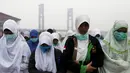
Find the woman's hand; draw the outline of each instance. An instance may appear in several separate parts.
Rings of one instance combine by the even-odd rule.
[[[90,62],[87,66],[87,72],[94,72],[92,71],[96,70],[96,68],[91,66],[92,64],[92,62]]]

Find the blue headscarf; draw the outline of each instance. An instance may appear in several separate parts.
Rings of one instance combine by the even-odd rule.
[[[35,51],[39,42],[40,41],[34,42],[33,42],[30,40],[28,41],[27,42],[30,48],[31,52]],[[38,31],[36,30],[32,30],[30,33],[30,39],[32,36],[38,38]]]
[[[30,35],[30,37],[34,36],[38,38],[38,31],[36,30],[31,30]]]

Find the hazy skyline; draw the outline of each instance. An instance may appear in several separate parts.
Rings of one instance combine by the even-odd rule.
[[[81,15],[87,15],[89,16],[91,21],[90,28],[91,29],[98,28],[102,30],[109,30],[111,29],[113,25],[115,20],[126,20],[130,27],[130,1],[128,0],[0,0],[0,12],[1,12],[17,17],[21,19],[20,26],[22,28],[33,28],[37,29],[38,27],[38,5],[40,4],[44,4],[45,12],[44,11],[45,17],[45,29],[49,28],[60,29],[67,29],[67,8],[73,8],[74,16],[74,24],[75,22],[75,17]],[[130,28],[129,29],[130,32]]]

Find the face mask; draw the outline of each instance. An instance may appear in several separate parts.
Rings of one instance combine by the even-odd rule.
[[[47,46],[43,47],[45,46],[40,46],[41,49],[43,53],[44,53],[48,52],[51,48],[51,46]]]
[[[57,46],[58,44],[59,43],[55,44],[53,42],[53,46]]]
[[[15,40],[16,36],[15,34],[7,34],[9,35],[5,35],[7,41],[8,40]]]
[[[88,34],[82,35],[83,34],[78,34],[74,36],[78,37],[77,38],[77,39],[82,41],[83,40],[87,40],[88,38]]]
[[[33,42],[37,42],[38,40],[38,38],[31,38],[30,40]]]
[[[122,41],[126,39],[127,38],[127,34],[123,32],[121,32],[115,31],[114,34],[115,39],[118,41]]]

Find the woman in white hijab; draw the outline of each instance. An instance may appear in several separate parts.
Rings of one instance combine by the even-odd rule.
[[[76,18],[76,29],[77,31],[75,35],[74,36],[76,37],[77,41],[78,42],[73,42],[76,41],[76,40],[73,40],[74,38],[69,37],[66,42],[65,45],[66,49],[65,49],[61,58],[63,59],[61,59],[62,69],[66,68],[65,69],[70,71],[74,73],[98,73],[98,72],[97,68],[102,66],[103,64],[104,55],[99,42],[96,38],[91,36],[91,35],[88,34],[88,30],[90,25],[90,21],[89,17],[85,15],[82,15]],[[73,57],[72,53],[73,55],[74,53],[74,49],[77,50],[76,55],[76,63],[74,59],[72,59]],[[74,45],[77,44],[76,46]]]
[[[57,71],[55,59],[54,49],[52,41],[52,35],[48,32],[42,32],[39,37],[39,43],[37,48],[34,54],[33,52],[30,58],[29,65],[29,73],[56,73]]]
[[[103,43],[101,38],[102,38],[101,32],[100,29],[96,28],[96,29],[91,30],[90,34],[94,37],[96,37],[99,41],[101,45]]]
[[[25,31],[24,30],[23,35],[26,41],[28,41],[30,38],[30,32],[29,31]]]
[[[22,35],[19,33],[18,29],[18,25],[14,20],[10,20],[10,19],[6,21],[5,22],[3,26],[3,30],[4,34],[0,40],[0,73],[28,73],[28,66],[29,58],[31,53],[29,49],[29,47],[26,42]]]
[[[58,33],[52,33],[53,39],[53,45],[55,49],[59,49],[62,53],[63,52],[63,48],[61,44],[60,37]]]
[[[126,69],[127,71],[130,65],[129,63],[130,59],[129,57],[130,55],[129,53],[130,47],[128,43],[128,24],[124,21],[115,21],[115,22],[112,29],[110,30],[104,39],[103,51],[105,55],[105,58],[103,68],[102,67],[100,73],[126,73]]]
[[[91,30],[91,34],[94,38],[98,33],[101,37],[101,33],[100,29],[96,28],[96,29]]]
[[[72,30],[68,30],[63,41],[62,40],[62,45],[65,50],[65,46],[66,40],[67,40],[69,36],[71,36],[75,34]]]

